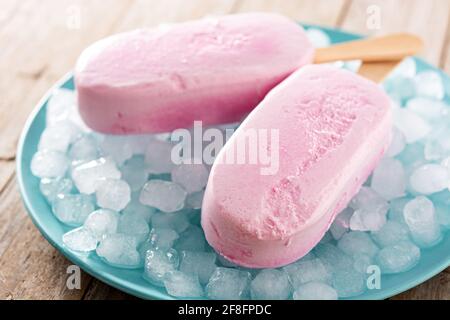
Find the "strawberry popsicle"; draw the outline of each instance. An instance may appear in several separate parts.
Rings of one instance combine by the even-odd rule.
[[[222,255],[238,265],[255,268],[270,268],[289,264],[307,254],[320,240],[338,213],[344,209],[377,164],[390,142],[391,122],[391,112],[388,98],[377,84],[350,72],[328,66],[312,65],[301,68],[272,90],[250,114],[219,153],[211,171],[202,206],[202,224],[208,243]],[[269,151],[276,156],[271,166],[277,170],[265,170],[267,162],[233,161],[242,152],[249,152],[251,146],[241,142],[253,136],[264,137],[261,133],[276,133],[264,143],[259,137],[257,141],[259,151]]]
[[[88,126],[97,131],[114,134],[128,134],[162,132],[191,127],[194,120],[202,120],[204,125],[239,121],[261,101],[268,91],[298,68],[313,61],[314,50],[302,28],[296,23],[278,14],[260,13],[247,13],[180,23],[166,28],[144,29],[115,35],[93,44],[82,53],[75,68],[75,76],[80,114]]]

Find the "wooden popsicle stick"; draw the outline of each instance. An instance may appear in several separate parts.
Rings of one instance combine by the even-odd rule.
[[[400,64],[402,60],[396,60],[398,61],[375,62],[366,62],[362,64],[358,72],[358,74],[377,83],[379,83],[383,81],[389,73],[393,71],[394,68]]]
[[[361,60],[365,62],[384,61],[395,61],[400,60],[405,57],[413,55],[419,52],[423,48],[423,43],[421,39],[415,35],[403,33],[389,35],[366,39],[352,41],[339,44],[324,48],[317,49],[315,56],[314,63],[323,63],[341,60]]]

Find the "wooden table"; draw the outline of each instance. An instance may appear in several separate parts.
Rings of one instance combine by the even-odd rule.
[[[131,297],[104,284],[86,274],[82,274],[80,290],[70,290],[66,288],[67,266],[71,264],[43,238],[28,217],[22,204],[16,183],[15,166],[16,145],[19,134],[26,118],[39,99],[54,82],[71,69],[82,49],[94,41],[110,34],[139,27],[154,26],[158,24],[198,18],[205,16],[250,11],[268,11],[279,12],[302,22],[320,24],[366,34],[379,34],[397,31],[406,31],[418,34],[425,40],[426,48],[422,54],[426,60],[450,72],[450,1],[445,0],[206,0],[42,0],[0,0],[0,74],[0,140],[0,299],[130,299]],[[450,268],[425,283],[396,297],[398,299],[450,299]]]

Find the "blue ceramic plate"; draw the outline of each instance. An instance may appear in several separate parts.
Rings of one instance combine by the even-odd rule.
[[[118,289],[138,297],[150,299],[174,299],[161,288],[151,285],[142,278],[142,270],[129,270],[112,267],[104,263],[95,255],[84,256],[68,250],[62,243],[62,235],[69,230],[54,217],[49,206],[39,191],[39,180],[33,176],[30,170],[30,162],[33,155],[36,151],[40,135],[45,128],[46,106],[50,93],[48,93],[38,104],[30,116],[23,130],[18,147],[17,158],[17,176],[23,200],[31,218],[40,231],[49,242],[70,260],[92,276]],[[422,256],[418,265],[408,272],[392,275],[382,276],[382,288],[378,290],[369,290],[362,295],[355,297],[355,299],[385,299],[409,289],[423,282],[437,274],[450,265],[450,232],[447,232],[444,240],[438,245],[430,249],[421,250]],[[360,38],[360,36],[332,29],[317,27],[326,32],[334,43],[352,40]],[[61,87],[74,89],[73,77],[69,74],[54,86],[56,88]],[[416,60],[418,71],[429,69],[438,70],[419,59]],[[450,79],[443,72],[437,70],[442,74],[447,87],[450,85]]]

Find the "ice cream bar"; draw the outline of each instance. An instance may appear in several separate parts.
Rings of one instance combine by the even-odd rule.
[[[312,65],[301,68],[272,90],[250,114],[219,153],[211,171],[203,202],[201,222],[208,242],[223,256],[241,266],[257,268],[278,267],[293,262],[308,253],[323,236],[338,213],[344,209],[374,168],[384,153],[390,141],[391,123],[390,104],[388,98],[377,84],[351,72],[321,65]],[[245,144],[257,135],[258,162],[250,155],[256,142]]]
[[[313,61],[314,50],[302,28],[296,23],[278,14],[260,13],[249,13],[207,19],[177,24],[164,28],[137,30],[112,36],[93,44],[82,53],[76,65],[75,76],[80,113],[86,124],[94,130],[106,133],[121,134],[162,132],[191,127],[194,120],[201,120],[205,124],[228,123],[240,120],[260,102],[268,91],[298,68]]]

